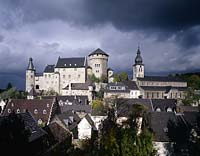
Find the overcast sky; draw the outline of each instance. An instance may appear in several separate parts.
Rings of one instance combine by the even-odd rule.
[[[17,87],[24,87],[25,70],[27,66],[29,57],[33,57],[35,67],[38,72],[42,72],[46,64],[56,64],[58,56],[65,57],[71,57],[86,56],[99,47],[110,55],[109,62],[109,66],[116,71],[123,71],[131,72],[138,45],[139,45],[141,50],[146,72],[155,74],[179,72],[196,71],[200,68],[200,8],[200,0],[101,0],[0,0],[0,87],[4,86],[8,81],[12,81]]]

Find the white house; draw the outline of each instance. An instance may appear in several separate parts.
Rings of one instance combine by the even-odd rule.
[[[91,138],[93,132],[97,131],[97,129],[94,122],[88,114],[86,116],[82,118],[80,122],[78,124],[78,139],[82,139]]]

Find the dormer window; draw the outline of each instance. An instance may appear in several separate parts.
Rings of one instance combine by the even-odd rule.
[[[38,114],[38,110],[36,108],[34,111],[34,114]]]
[[[75,66],[77,65],[75,64],[74,64]]]
[[[47,104],[47,108],[49,108],[49,104]]]
[[[47,111],[45,110],[43,110],[43,114],[47,114]]]
[[[20,109],[18,107],[17,112],[18,113],[20,113]]]
[[[66,64],[63,65],[66,66]]]
[[[156,112],[161,112],[161,109],[160,108],[156,108]]]
[[[8,113],[11,113],[11,109],[8,109]]]
[[[68,65],[71,66],[71,64]]]

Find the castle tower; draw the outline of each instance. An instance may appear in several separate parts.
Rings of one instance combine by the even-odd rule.
[[[108,59],[109,55],[105,53],[105,52],[98,48],[98,49],[93,52],[92,53],[88,55],[88,64],[92,69],[92,74],[93,74],[98,78],[102,78],[103,76],[107,77],[108,61]]]
[[[141,53],[139,48],[138,46],[137,55],[135,59],[135,64],[133,66],[133,81],[136,81],[138,77],[139,78],[144,78],[144,66],[143,61],[141,55]]]
[[[33,59],[31,58],[29,58],[29,61],[28,66],[26,72],[26,91],[29,92],[30,92],[30,91],[35,85],[35,69],[33,63]]]

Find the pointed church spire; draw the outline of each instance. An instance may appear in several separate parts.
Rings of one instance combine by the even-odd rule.
[[[30,56],[29,61],[29,63],[27,69],[28,70],[35,70],[33,63],[33,60]]]

